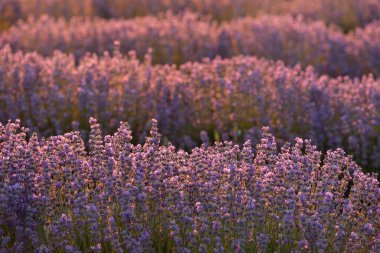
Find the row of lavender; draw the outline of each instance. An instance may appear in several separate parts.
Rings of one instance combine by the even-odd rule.
[[[303,15],[313,20],[321,20],[329,24],[336,24],[347,30],[366,24],[380,18],[380,5],[378,0],[317,0],[313,1],[305,0],[289,0],[285,1],[273,0],[183,0],[86,0],[79,1],[73,0],[45,0],[42,6],[39,0],[5,0],[0,3],[0,28],[3,21],[4,27],[12,24],[21,18],[25,19],[29,16],[34,16],[38,17],[46,14],[57,17],[64,17],[69,19],[75,16],[99,16],[105,18],[132,18],[136,16],[156,15],[169,10],[177,14],[187,10],[207,15],[217,20],[223,20],[246,16],[254,16],[262,14],[282,14]]]
[[[200,60],[205,57],[213,58],[218,55],[225,57],[241,55],[254,55],[276,60],[281,60],[292,66],[300,62],[303,66],[313,65],[318,72],[334,76],[339,75],[360,76],[367,73],[380,74],[380,21],[374,22],[347,35],[338,30],[326,27],[322,22],[307,22],[299,18],[268,16],[255,19],[249,18],[238,19],[218,25],[213,22],[203,20],[194,14],[188,13],[182,16],[173,16],[169,14],[159,17],[150,16],[131,20],[113,20],[91,19],[74,18],[67,22],[62,19],[55,20],[46,16],[37,20],[31,19],[26,23],[21,22],[0,36],[0,45],[10,44],[13,50],[36,51],[44,55],[52,55],[55,50],[73,53],[77,61],[88,52],[102,53],[106,50],[112,51],[116,40],[121,42],[120,49],[124,54],[133,49],[141,58],[151,46],[153,50],[155,63],[172,63],[181,64],[188,61]]]
[[[91,129],[88,154],[78,131],[38,141],[35,135],[27,141],[26,131],[18,122],[0,126],[0,245],[4,252],[101,252],[321,252],[370,252],[375,253],[380,251],[380,192],[379,183],[375,177],[364,174],[358,166],[340,150],[329,151],[321,166],[321,153],[307,141],[297,138],[294,146],[287,144],[278,153],[274,137],[264,127],[262,137],[254,154],[250,141],[246,142],[242,149],[228,142],[193,149],[191,154],[177,150],[172,146],[161,146],[156,121],[152,121],[152,129],[143,146],[131,144],[131,133],[127,123],[122,123],[115,135],[102,137],[100,126],[95,119],[90,119]]]
[[[137,60],[135,53],[131,52],[128,57],[116,51],[113,57],[107,54],[101,57],[95,55],[84,57],[79,65],[75,65],[74,57],[57,52],[51,57],[45,58],[35,53],[25,54],[21,52],[13,54],[8,46],[0,51],[0,121],[5,122],[9,119],[21,119],[27,127],[41,135],[46,136],[63,133],[73,129],[81,130],[85,134],[89,128],[87,119],[95,115],[104,126],[107,133],[114,131],[120,121],[129,121],[139,143],[144,140],[149,120],[157,117],[165,142],[170,141],[177,146],[191,149],[201,140],[233,140],[239,144],[248,139],[255,140],[263,125],[269,125],[282,142],[296,137],[309,138],[324,151],[330,148],[342,147],[366,168],[380,169],[380,82],[369,75],[360,79],[320,77],[310,68],[304,71],[298,66],[289,69],[283,63],[242,56],[223,60],[219,58],[212,61],[206,60],[200,63],[186,63],[178,69],[172,65],[151,65],[151,55],[146,55],[144,63]]]

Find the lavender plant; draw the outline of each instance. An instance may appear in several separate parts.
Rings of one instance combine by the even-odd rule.
[[[340,147],[353,156],[365,169],[380,169],[380,140],[379,136],[380,108],[380,99],[379,81],[371,76],[356,79],[319,76],[310,68],[304,71],[300,67],[288,68],[283,63],[243,56],[229,59],[187,63],[177,68],[175,66],[151,64],[151,55],[147,54],[144,62],[140,62],[132,51],[127,58],[116,51],[113,57],[107,54],[102,57],[86,55],[77,67],[72,56],[57,52],[51,57],[44,58],[35,53],[25,54],[21,52],[14,53],[7,47],[0,51],[0,121],[6,123],[8,119],[21,119],[28,128],[42,136],[65,133],[71,130],[80,131],[85,137],[90,129],[86,119],[96,115],[106,134],[116,131],[119,121],[129,121],[137,143],[143,143],[150,118],[157,118],[164,140],[172,142],[174,146],[191,149],[202,140],[233,140],[241,145],[250,138],[254,144],[262,126],[269,125],[280,142],[292,140],[296,137],[309,138],[325,153],[328,149]]]
[[[322,20],[328,24],[336,24],[347,30],[351,29],[357,26],[361,26],[380,18],[380,3],[376,0],[317,0],[313,1],[303,0],[289,0],[285,1],[271,0],[225,0],[221,1],[211,0],[181,0],[183,1],[172,0],[83,0],[79,2],[74,0],[45,0],[42,6],[38,0],[5,0],[0,3],[0,23],[4,24],[5,28],[13,24],[19,19],[26,19],[30,16],[40,17],[45,14],[57,17],[63,17],[69,19],[75,16],[99,16],[105,18],[132,18],[137,16],[156,15],[163,12],[170,11],[177,14],[180,14],[187,10],[210,16],[212,19],[220,21],[246,16],[256,16],[264,14],[283,14],[302,15],[311,20]]]
[[[190,154],[171,145],[160,145],[161,136],[155,120],[151,121],[150,132],[143,145],[133,145],[129,125],[122,122],[115,134],[102,137],[101,127],[96,119],[90,118],[91,132],[87,148],[78,131],[39,140],[35,135],[27,139],[27,129],[20,127],[20,121],[0,125],[0,243],[4,251],[71,252],[287,252],[378,252],[380,245],[380,192],[379,183],[375,177],[364,173],[342,150],[328,151],[325,160],[321,162],[321,154],[309,140],[296,139],[295,145],[285,144],[278,153],[275,138],[266,126],[254,153],[251,142],[247,141],[242,148],[228,141],[194,148]]]
[[[380,27],[379,22],[375,22],[346,35],[342,31],[328,27],[320,21],[309,22],[301,18],[294,18],[290,16],[264,16],[256,19],[250,18],[243,18],[219,24],[200,18],[195,14],[187,13],[180,16],[169,14],[158,17],[149,16],[130,20],[113,20],[73,18],[69,22],[62,19],[55,20],[46,16],[37,20],[31,19],[26,22],[22,22],[0,35],[0,47],[10,43],[12,50],[36,51],[45,56],[51,56],[55,50],[73,53],[77,62],[90,51],[101,55],[104,51],[112,52],[115,48],[114,41],[119,41],[118,47],[123,54],[135,50],[141,60],[149,48],[153,48],[154,63],[182,64],[188,61],[199,61],[206,57],[214,58],[218,55],[225,57],[230,57],[240,55],[254,55],[271,59],[284,61],[288,65],[293,66],[299,63],[304,67],[312,64],[317,72],[334,76],[340,75],[359,76],[370,73],[379,76],[379,68],[378,57],[380,50],[378,46],[380,38]]]

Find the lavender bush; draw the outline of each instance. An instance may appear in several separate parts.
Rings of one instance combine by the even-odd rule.
[[[132,51],[127,58],[115,50],[113,58],[107,54],[101,57],[86,55],[77,67],[72,56],[57,52],[51,57],[44,58],[35,53],[25,54],[21,52],[12,53],[8,46],[0,50],[0,121],[4,123],[11,119],[21,119],[27,127],[41,135],[46,136],[63,133],[72,130],[80,130],[84,135],[90,129],[86,119],[95,115],[108,133],[115,131],[120,121],[129,121],[137,141],[143,142],[150,118],[157,118],[165,140],[169,140],[176,146],[190,149],[200,142],[199,132],[203,131],[202,139],[221,140],[233,140],[237,143],[243,143],[249,139],[255,140],[263,125],[269,125],[280,141],[288,141],[296,137],[309,138],[324,152],[331,148],[342,147],[366,168],[380,169],[380,82],[371,76],[353,79],[346,77],[332,78],[325,76],[318,76],[311,67],[304,71],[299,67],[287,68],[283,63],[243,56],[227,59],[206,60],[200,63],[187,63],[179,67],[166,65],[151,65],[151,55],[147,54],[144,63],[138,60]]]
[[[55,50],[59,50],[63,52],[72,52],[78,61],[88,52],[101,53],[114,50],[114,41],[120,41],[120,49],[124,54],[133,49],[142,58],[149,48],[153,48],[156,55],[155,59],[156,63],[183,63],[190,60],[199,60],[205,57],[214,57],[217,53],[217,29],[216,24],[202,20],[196,14],[188,13],[182,16],[174,16],[170,14],[160,17],[150,16],[128,20],[115,20],[74,18],[67,22],[62,18],[58,20],[45,16],[37,20],[31,18],[26,22],[21,22],[8,31],[1,34],[0,45],[10,44],[13,50],[36,51],[45,56],[52,55]]]
[[[254,154],[249,140],[240,148],[231,142],[217,143],[213,147],[205,144],[189,153],[176,149],[171,145],[161,146],[156,121],[152,120],[152,127],[144,145],[131,145],[131,132],[127,123],[122,123],[114,135],[102,137],[100,126],[95,119],[90,118],[91,129],[88,152],[79,132],[73,132],[40,140],[34,135],[27,140],[27,129],[21,128],[19,121],[0,126],[0,243],[5,251],[70,252],[202,252],[378,252],[380,248],[380,184],[374,176],[367,175],[340,149],[328,152],[326,158],[321,163],[321,153],[307,140],[297,139],[294,147],[286,143],[278,153],[275,140],[266,127]]]
[[[344,34],[339,30],[327,27],[322,22],[318,21],[310,23],[301,18],[292,18],[288,16],[283,17],[273,16],[265,16],[257,19],[247,18],[239,19],[226,23],[219,28],[218,35],[218,54],[225,57],[229,57],[235,55],[255,55],[269,59],[280,60],[291,66],[298,64],[304,66],[313,65],[315,69],[318,73],[327,74],[333,76],[344,75],[348,75],[352,77],[361,75],[371,73],[377,76],[380,74],[379,64],[380,52],[379,46],[380,36],[380,21],[375,21],[364,28],[359,28],[348,34]]]
[[[20,18],[25,19],[31,16],[39,17],[45,14],[57,17],[65,17],[67,20],[74,16],[99,16],[105,18],[132,18],[136,16],[155,15],[162,12],[170,11],[174,13],[179,14],[187,10],[200,13],[209,16],[215,20],[221,21],[246,16],[255,16],[265,14],[282,14],[302,15],[311,20],[322,20],[328,24],[336,24],[347,30],[351,29],[357,26],[361,26],[380,18],[380,5],[378,0],[317,0],[313,1],[305,0],[289,0],[285,1],[273,0],[225,0],[221,1],[213,0],[112,0],[84,0],[80,1],[72,0],[45,0],[43,5],[37,0],[3,0],[0,4],[0,22],[5,28],[13,24]]]
[[[74,18],[67,22],[62,19],[55,20],[49,17],[45,16],[37,20],[31,19],[26,22],[22,22],[0,35],[0,46],[9,44],[13,50],[36,51],[45,56],[52,55],[55,50],[73,53],[77,61],[87,53],[92,52],[101,54],[105,51],[112,52],[115,48],[114,41],[120,41],[119,47],[122,54],[134,49],[141,60],[149,48],[153,48],[154,63],[173,63],[180,64],[190,61],[200,60],[205,57],[213,58],[218,55],[225,57],[241,55],[254,55],[276,60],[283,60],[286,64],[293,66],[299,63],[303,66],[313,65],[317,72],[334,76],[340,75],[359,76],[370,73],[379,76],[380,40],[380,25],[378,21],[356,30],[346,35],[337,29],[329,28],[321,22],[308,22],[300,18],[293,18],[289,16],[266,16],[255,19],[249,18],[238,19],[218,25],[213,22],[205,20],[192,13],[187,13],[181,16],[174,16],[170,14],[159,17],[150,16],[131,20],[111,20]]]

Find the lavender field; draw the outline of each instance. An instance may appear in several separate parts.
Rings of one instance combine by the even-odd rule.
[[[43,0],[0,0],[0,253],[17,252],[56,253],[72,252],[137,253],[227,253],[260,252],[265,253],[380,252],[380,0],[140,0]]]

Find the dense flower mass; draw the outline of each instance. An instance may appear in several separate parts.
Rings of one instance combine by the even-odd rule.
[[[277,252],[380,252],[380,192],[379,183],[375,177],[366,174],[340,149],[328,152],[322,163],[320,153],[308,140],[296,139],[295,145],[285,144],[278,153],[275,139],[269,132],[269,128],[262,128],[263,133],[254,153],[249,140],[240,148],[230,142],[216,143],[213,147],[207,143],[189,153],[176,149],[171,145],[161,146],[156,120],[151,121],[151,128],[144,145],[131,145],[131,132],[127,123],[121,123],[115,134],[102,137],[101,127],[95,119],[90,118],[91,131],[88,145],[81,139],[79,131],[40,140],[34,135],[27,139],[27,129],[21,128],[19,121],[0,126],[0,245],[5,251],[68,252]]]
[[[213,58],[217,56],[228,57],[240,55],[253,55],[275,60],[282,60],[288,65],[293,66],[298,63],[305,67],[312,64],[317,72],[334,76],[340,75],[359,76],[370,73],[376,76],[380,74],[379,64],[380,54],[380,22],[376,21],[363,28],[359,28],[347,34],[336,29],[330,28],[320,21],[308,22],[300,18],[294,18],[290,16],[265,16],[257,18],[242,18],[223,23],[218,25],[214,22],[205,20],[192,13],[187,13],[180,16],[175,16],[168,14],[158,17],[150,16],[128,20],[114,20],[73,18],[69,22],[62,19],[56,20],[47,16],[22,22],[0,35],[0,46],[10,45],[13,50],[36,51],[45,56],[51,56],[55,50],[73,53],[77,61],[89,52],[101,54],[105,51],[112,52],[115,48],[114,41],[119,41],[118,47],[123,54],[131,50],[136,51],[138,57],[142,58],[149,48],[153,49],[154,63],[173,63],[180,64],[190,61],[201,60],[206,57]]]
[[[83,0],[79,1],[75,0],[44,0],[44,4],[41,4],[40,0],[3,0],[0,4],[0,29],[3,22],[5,27],[10,25],[18,19],[33,16],[37,17],[47,14],[68,19],[75,16],[99,16],[105,18],[132,18],[136,16],[155,15],[163,12],[170,11],[177,14],[187,10],[199,13],[220,21],[246,16],[256,16],[262,14],[282,14],[303,15],[309,19],[316,20],[322,20],[329,24],[336,24],[347,30],[351,29],[357,26],[361,26],[380,18],[380,6],[378,0],[316,0],[312,1],[308,0],[179,0]]]
[[[326,253],[380,253],[380,0],[0,0],[0,253]]]
[[[6,122],[10,119],[21,119],[27,127],[41,135],[46,136],[63,133],[74,129],[86,133],[89,129],[87,118],[96,116],[107,134],[116,130],[120,121],[130,122],[136,141],[140,142],[144,141],[147,124],[151,118],[157,118],[165,140],[169,140],[176,146],[190,149],[200,142],[200,131],[202,139],[209,138],[213,140],[232,140],[241,144],[248,139],[255,140],[263,125],[269,125],[280,141],[292,140],[296,137],[309,138],[323,151],[332,148],[342,147],[367,169],[380,169],[380,82],[370,76],[359,79],[320,77],[310,68],[303,72],[299,67],[287,68],[283,63],[248,57],[237,57],[230,59],[188,63],[179,67],[164,65],[150,65],[151,57],[148,53],[144,62],[138,61],[132,51],[127,58],[116,51],[112,57],[107,54],[101,57],[86,55],[77,67],[72,56],[56,52],[53,57],[46,58],[34,53],[29,54],[13,53],[6,47],[0,51],[0,122]]]

